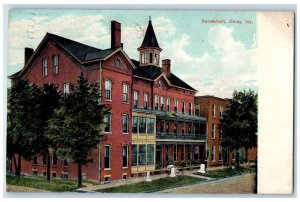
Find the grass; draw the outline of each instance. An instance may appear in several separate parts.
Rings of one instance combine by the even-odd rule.
[[[73,191],[77,189],[77,181],[73,180],[69,180],[51,179],[49,183],[45,177],[30,177],[22,176],[18,177],[14,176],[6,176],[6,180],[7,184],[12,185],[28,187],[44,190],[54,192],[64,192]]]
[[[127,185],[123,185],[115,187],[108,188],[96,190],[99,192],[108,193],[147,193],[154,192],[170,188],[178,187],[198,182],[205,180],[199,178],[188,176],[178,176],[180,177],[170,178],[163,178],[155,180],[151,182],[145,183],[147,182],[141,182]]]
[[[231,177],[232,176],[244,174],[248,173],[255,172],[255,167],[253,166],[249,166],[251,167],[241,167],[234,169],[233,169],[230,167],[218,170],[213,170],[209,171],[206,173],[194,173],[192,174],[199,175],[214,178],[220,179],[221,178]]]

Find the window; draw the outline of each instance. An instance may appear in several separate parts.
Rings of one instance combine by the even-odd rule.
[[[192,103],[189,103],[189,115],[192,115],[193,107],[192,108]]]
[[[170,132],[170,122],[167,122],[166,125],[166,133],[169,134]]]
[[[189,145],[188,150],[188,160],[192,160],[192,145]]]
[[[64,179],[68,179],[69,178],[69,174],[64,172],[62,173],[62,177],[60,178]]]
[[[219,126],[220,130],[220,137],[218,138],[222,139],[223,133],[221,125]]]
[[[139,149],[138,164],[141,165],[145,165],[146,163],[146,145],[139,145]]]
[[[155,95],[155,110],[158,110],[159,100],[159,96],[157,95]]]
[[[177,122],[174,122],[174,134],[177,134],[178,125]]]
[[[170,111],[170,97],[169,99],[168,97],[166,102],[168,103],[166,103],[167,111]]]
[[[125,180],[127,179],[127,174],[122,174],[122,179]]]
[[[70,92],[70,84],[69,83],[65,83],[64,86],[64,94],[69,94]]]
[[[128,133],[129,132],[128,129],[128,121],[129,119],[127,114],[124,114],[123,117],[123,133]]]
[[[43,76],[47,76],[48,72],[48,60],[46,57],[44,60],[43,58],[42,65],[42,72]]]
[[[192,132],[192,124],[190,124],[192,123],[188,124],[188,134],[191,134]]]
[[[183,101],[182,104],[182,114],[185,114],[185,101]]]
[[[52,158],[52,165],[57,165],[57,161],[58,157],[57,159],[57,154],[54,152],[53,151]]]
[[[104,132],[108,133],[111,132],[111,113],[109,113],[105,115],[104,118],[105,127]]]
[[[43,171],[42,174],[44,177],[47,176],[47,172],[45,171]]]
[[[165,145],[165,149],[166,153],[165,151],[166,156],[166,160],[169,161],[169,145]]]
[[[146,63],[147,61],[147,55],[148,54],[144,53],[142,55],[142,64]]]
[[[104,158],[104,167],[105,169],[110,168],[110,155],[111,151],[109,150],[111,150],[110,145],[105,145]]]
[[[223,106],[220,106],[220,118],[222,118],[223,112]]]
[[[161,97],[161,111],[164,111],[164,97]]]
[[[177,161],[177,145],[174,145],[173,148],[173,157],[174,161]]]
[[[179,100],[175,99],[174,104],[174,111],[177,112],[178,110],[178,101]]]
[[[155,54],[155,62],[158,66],[159,64],[159,55],[157,54]]]
[[[199,150],[199,146],[195,146],[194,155],[194,160],[199,160],[199,156],[200,152]]]
[[[219,145],[219,161],[222,161],[222,147],[223,146]]]
[[[216,130],[215,124],[212,124],[212,139],[215,139],[215,128]]]
[[[134,108],[138,108],[138,98],[139,96],[137,91],[134,91]]]
[[[182,123],[182,134],[185,134],[185,123]]]
[[[139,133],[146,133],[146,117],[139,117]]]
[[[147,118],[147,134],[153,134],[154,132],[154,118]]]
[[[211,160],[214,161],[215,161],[215,146],[212,146],[211,151]]]
[[[132,133],[138,133],[138,116],[133,116],[132,119]]]
[[[56,173],[52,173],[52,178],[56,178]]]
[[[216,107],[213,103],[212,108],[212,116],[215,117],[215,113]]]
[[[54,55],[53,58],[53,72],[54,74],[58,74],[59,70],[58,57],[58,55]]]
[[[122,167],[128,167],[128,145],[124,145],[122,151],[123,162]]]
[[[38,175],[38,172],[37,171],[33,171],[33,175],[36,175],[34,176]]]
[[[196,116],[200,116],[200,104],[199,104],[195,106],[195,112]]]
[[[104,184],[106,184],[110,183],[111,177],[109,176],[105,176],[104,179]]]
[[[63,162],[63,166],[68,166],[69,164],[68,160],[66,159],[64,159]]]
[[[148,166],[150,164],[154,164],[154,144],[148,144],[147,147],[147,162]]]
[[[144,109],[148,109],[149,105],[149,100],[148,93],[144,93]]]
[[[37,156],[34,156],[33,159],[33,164],[38,164],[38,160]]]
[[[164,133],[164,122],[162,120],[160,123],[160,133]]]
[[[137,145],[132,145],[132,161],[131,165],[134,166],[138,165],[137,164]]]
[[[105,99],[108,100],[112,100],[112,81],[110,80],[106,80],[105,83]]]
[[[48,164],[47,163],[46,155],[44,153],[42,159],[42,164],[44,165]]]
[[[123,102],[124,102],[128,103],[129,99],[129,85],[125,83],[123,85]]]
[[[153,63],[153,53],[150,53],[149,55],[150,63]]]

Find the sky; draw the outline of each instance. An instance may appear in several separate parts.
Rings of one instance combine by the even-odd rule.
[[[138,59],[138,53],[137,48],[141,45],[148,23],[150,15],[159,45],[163,49],[161,53],[161,59],[171,59],[171,72],[199,91],[196,95],[212,95],[223,98],[231,98],[234,90],[241,90],[246,89],[258,90],[257,75],[257,66],[254,58],[258,46],[256,36],[256,12],[224,11],[167,11],[159,10],[155,11],[147,10],[62,10],[29,9],[13,9],[9,11],[8,38],[8,59],[7,74],[10,75],[22,69],[24,61],[24,47],[30,47],[36,49],[47,32],[55,34],[92,46],[102,49],[110,48],[110,23],[112,19],[122,23],[122,40],[125,52],[133,59]],[[10,80],[7,85],[10,86]]]

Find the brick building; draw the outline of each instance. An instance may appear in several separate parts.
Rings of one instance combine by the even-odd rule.
[[[197,91],[172,73],[171,68],[171,60],[167,59],[160,61],[160,54],[162,50],[159,46],[150,19],[142,44],[138,49],[139,55],[139,61],[133,60],[124,52],[121,41],[121,24],[115,21],[111,21],[111,47],[107,49],[99,49],[49,33],[48,32],[36,49],[25,48],[25,60],[23,69],[9,77],[13,82],[19,78],[24,78],[33,83],[39,84],[54,83],[58,86],[58,90],[68,94],[70,84],[75,84],[81,72],[93,83],[98,83],[101,90],[103,104],[110,105],[111,110],[104,120],[105,125],[103,140],[93,152],[92,157],[94,161],[83,167],[83,178],[104,182],[129,179],[127,177],[143,176],[147,170],[153,172],[168,165],[170,161],[177,163],[186,161],[198,163],[205,160],[206,128],[206,119],[195,115],[194,97]],[[51,163],[51,177],[77,178],[77,166],[67,159],[61,159],[53,152]],[[46,160],[41,156],[35,156],[31,161],[23,162],[21,172],[36,175],[46,175]]]
[[[213,96],[208,95],[204,96],[195,96],[195,104],[197,108],[196,114],[207,119],[207,148],[209,156],[208,157],[208,165],[213,166],[222,165],[223,160],[225,162],[231,163],[235,161],[234,153],[227,150],[226,152],[225,159],[222,158],[222,148],[221,144],[222,140],[222,130],[220,126],[223,114],[226,109],[226,106],[230,103],[230,99],[224,99]],[[247,156],[248,154],[247,158],[250,162],[256,160],[257,156],[256,148],[248,149]],[[246,153],[245,151],[241,151],[241,155],[245,157]]]

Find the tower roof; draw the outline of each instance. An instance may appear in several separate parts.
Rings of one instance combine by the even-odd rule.
[[[144,38],[144,39],[141,46],[140,45],[139,49],[142,48],[155,48],[162,49],[159,46],[158,42],[157,41],[156,37],[152,24],[151,20],[150,18],[148,25]]]

